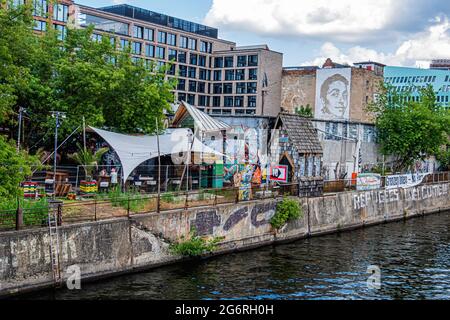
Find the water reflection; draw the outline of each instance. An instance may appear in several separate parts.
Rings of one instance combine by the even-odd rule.
[[[309,239],[286,245],[264,248],[249,252],[228,255],[205,261],[193,262],[161,268],[145,273],[125,276],[100,283],[85,284],[81,291],[42,292],[28,297],[34,299],[450,299],[450,243],[449,238],[450,214],[441,214],[403,222],[388,224],[341,234]],[[382,290],[375,291],[367,289],[367,268],[370,264],[380,266],[382,273]]]

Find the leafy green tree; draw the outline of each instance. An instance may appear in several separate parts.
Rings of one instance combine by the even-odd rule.
[[[436,156],[439,154],[441,147],[448,143],[448,136],[450,128],[449,115],[449,111],[440,106],[436,102],[436,95],[431,85],[420,90],[420,98],[418,102],[413,97],[410,92],[398,93],[389,86],[383,86],[380,91],[380,95],[378,100],[369,106],[369,110],[375,114],[378,139],[383,154],[387,156],[393,156],[395,161],[394,166],[394,171],[402,171],[408,169],[415,161],[422,160],[430,156]]]
[[[300,108],[296,108],[295,111],[295,113],[301,116],[308,118],[312,118],[314,117],[312,108],[311,108],[309,104],[306,107],[302,106]]]
[[[55,123],[49,112],[55,110],[66,112],[67,116],[60,129],[61,140],[81,124],[83,116],[89,126],[105,127],[123,133],[150,133],[155,131],[156,121],[161,121],[164,110],[168,110],[174,99],[172,92],[176,81],[167,81],[166,76],[167,67],[160,68],[133,61],[129,48],[118,49],[112,45],[110,36],[104,36],[100,42],[93,39],[93,27],[82,29],[69,28],[65,40],[61,42],[56,31],[49,27],[44,35],[37,36],[33,31],[33,19],[30,5],[0,10],[0,62],[5,68],[0,69],[0,115],[11,127],[16,127],[17,110],[21,107],[27,108],[30,119],[26,119],[25,140],[28,146],[52,148],[52,135]]]
[[[37,158],[29,156],[26,152],[22,151],[18,154],[15,145],[11,142],[7,142],[4,137],[0,136],[0,200],[9,200],[21,195],[23,191],[19,187],[20,183],[22,182],[31,175],[31,166],[38,164]]]

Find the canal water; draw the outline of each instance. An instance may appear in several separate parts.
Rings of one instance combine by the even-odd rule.
[[[450,213],[435,215],[338,234],[308,239],[289,244],[262,248],[257,250],[218,257],[210,260],[191,262],[160,268],[144,273],[124,276],[98,283],[82,284],[82,290],[74,291],[40,292],[27,297],[33,299],[256,299],[450,299]],[[368,289],[367,280],[370,275],[367,271],[369,266],[378,266],[380,270],[381,289]]]

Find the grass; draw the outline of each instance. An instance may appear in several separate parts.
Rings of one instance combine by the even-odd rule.
[[[110,201],[113,207],[121,207],[127,210],[129,205],[130,211],[136,212],[144,209],[146,204],[148,200],[145,195],[140,194],[138,191],[134,190],[126,192],[122,192],[118,187],[107,192],[98,194],[96,199]]]

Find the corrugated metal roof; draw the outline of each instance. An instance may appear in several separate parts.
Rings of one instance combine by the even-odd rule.
[[[193,118],[195,125],[200,131],[207,132],[214,132],[231,129],[231,126],[219,120],[213,118],[207,114],[201,111],[195,107],[183,101],[177,111],[174,118],[173,124],[176,126],[189,115]]]

